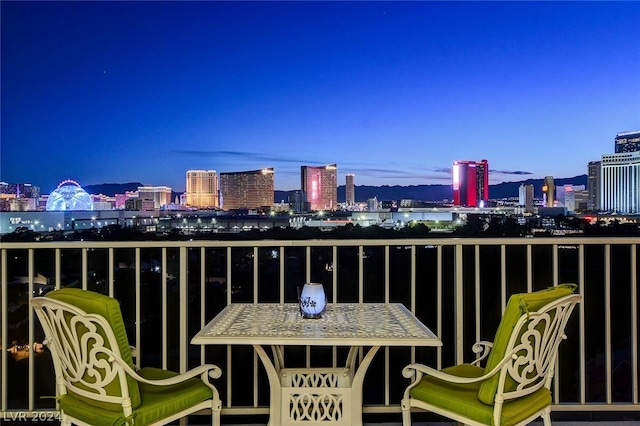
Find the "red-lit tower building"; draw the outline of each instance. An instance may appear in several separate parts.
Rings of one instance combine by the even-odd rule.
[[[453,191],[454,205],[468,207],[482,207],[487,204],[489,192],[489,181],[488,176],[489,168],[487,160],[482,160],[478,162],[474,161],[453,161]]]
[[[307,200],[310,204],[310,210],[336,210],[338,206],[337,201],[337,164],[330,164],[325,166],[301,166],[301,190],[307,193]]]

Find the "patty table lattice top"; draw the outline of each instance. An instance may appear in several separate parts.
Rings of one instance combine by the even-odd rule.
[[[440,346],[439,339],[407,309],[400,303],[328,304],[320,319],[303,319],[297,303],[275,304],[259,303],[261,304],[231,304],[222,311],[193,338],[192,344],[229,344],[304,345],[369,346],[373,345],[390,346]]]

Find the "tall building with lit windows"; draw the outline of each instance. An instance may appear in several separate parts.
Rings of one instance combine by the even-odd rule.
[[[519,205],[525,207],[525,212],[530,213],[534,212],[534,186],[531,184],[521,184],[519,188]]]
[[[337,164],[330,164],[325,166],[301,166],[301,190],[307,192],[307,200],[310,204],[310,210],[334,210],[338,208],[337,197]]]
[[[615,153],[634,152],[640,151],[640,130],[628,132],[618,133],[615,138]]]
[[[355,203],[355,191],[354,178],[354,174],[347,174],[346,177],[346,182],[345,193],[346,195],[345,200],[347,205],[354,205]]]
[[[452,170],[453,174],[453,191],[454,205],[458,206],[473,207],[482,207],[487,204],[489,195],[489,181],[488,176],[489,170],[488,161],[484,159],[478,162],[474,161],[454,161]]]
[[[619,153],[602,155],[600,177],[600,210],[615,212],[623,214],[636,214],[640,213],[640,151],[633,152],[623,152]]]
[[[274,203],[274,168],[266,168],[259,170],[223,173],[220,174],[220,201],[221,207],[225,210],[244,209],[256,209],[262,207],[272,207]]]
[[[138,199],[143,200],[152,200],[154,205],[154,209],[159,209],[166,205],[171,204],[172,200],[172,191],[170,187],[162,186],[143,186],[138,188]]]
[[[219,207],[218,194],[218,177],[215,170],[190,170],[186,172],[186,204],[191,207],[200,208],[214,208]]]
[[[543,185],[542,189],[544,201],[543,203],[545,207],[554,207],[555,203],[555,187],[554,178],[551,176],[546,176],[543,181]]]
[[[587,183],[588,199],[588,210],[592,211],[596,211],[600,210],[600,198],[601,176],[601,161],[593,161],[588,163],[588,179]]]
[[[614,139],[615,149],[615,154],[603,154],[600,162],[594,162],[593,166],[595,175],[596,164],[599,163],[599,191],[598,210],[614,212],[625,214],[640,214],[640,130],[635,131],[618,133]],[[592,163],[589,163],[589,179],[592,174]],[[591,197],[591,187],[589,193]]]

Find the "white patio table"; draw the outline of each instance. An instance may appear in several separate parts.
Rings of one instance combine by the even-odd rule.
[[[381,346],[441,346],[441,340],[400,303],[328,304],[320,319],[303,319],[297,303],[279,304],[265,304],[232,303],[225,308],[192,339],[193,344],[213,344],[252,345],[260,358],[266,371],[270,386],[270,412],[269,425],[362,425],[362,391],[365,374],[375,354]],[[344,367],[330,368],[284,368],[283,345],[341,346],[351,347]],[[361,347],[370,348],[358,363],[358,353]],[[268,355],[263,346],[271,346],[274,359]]]

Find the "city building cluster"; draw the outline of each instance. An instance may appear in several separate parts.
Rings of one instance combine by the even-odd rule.
[[[230,211],[237,210],[258,210],[271,211],[274,207],[274,168],[266,168],[261,170],[243,171],[217,174],[216,170],[187,170],[186,191],[184,195],[185,200],[182,204],[189,208],[200,209],[217,209]],[[337,189],[337,164],[332,164],[323,166],[301,166],[301,189],[292,193],[289,202],[289,208],[297,212],[304,212],[312,210],[338,210]],[[347,175],[347,185],[354,194],[353,175]]]
[[[74,180],[64,180],[51,194],[41,194],[39,187],[26,183],[0,183],[0,235],[24,227],[37,231],[67,230],[116,224],[154,227],[160,217],[178,217],[179,221],[169,223],[177,226],[184,222],[189,212],[208,212],[227,215],[272,215],[287,212],[291,217],[287,226],[313,225],[313,220],[299,215],[343,210],[352,213],[349,223],[361,221],[365,224],[384,223],[395,227],[411,221],[457,222],[472,210],[495,214],[495,207],[502,207],[501,214],[506,212],[523,217],[537,214],[544,210],[561,214],[580,212],[621,215],[640,215],[640,131],[617,133],[614,140],[614,153],[602,155],[600,160],[589,162],[587,169],[587,185],[573,184],[555,185],[553,176],[545,176],[541,189],[542,199],[535,198],[536,188],[530,184],[520,185],[517,201],[512,203],[489,199],[489,160],[472,161],[464,160],[454,161],[452,169],[452,199],[435,202],[440,210],[427,212],[424,200],[380,200],[373,198],[356,202],[355,176],[349,172],[345,177],[345,200],[338,203],[338,164],[319,166],[300,166],[300,189],[289,192],[288,201],[274,203],[274,168],[218,173],[214,170],[187,170],[186,175],[186,192],[176,195],[168,186],[139,186],[137,190],[113,195],[89,194]],[[30,212],[51,214],[48,218],[27,216]],[[243,223],[242,228],[260,225]],[[339,220],[330,226],[341,226]]]

